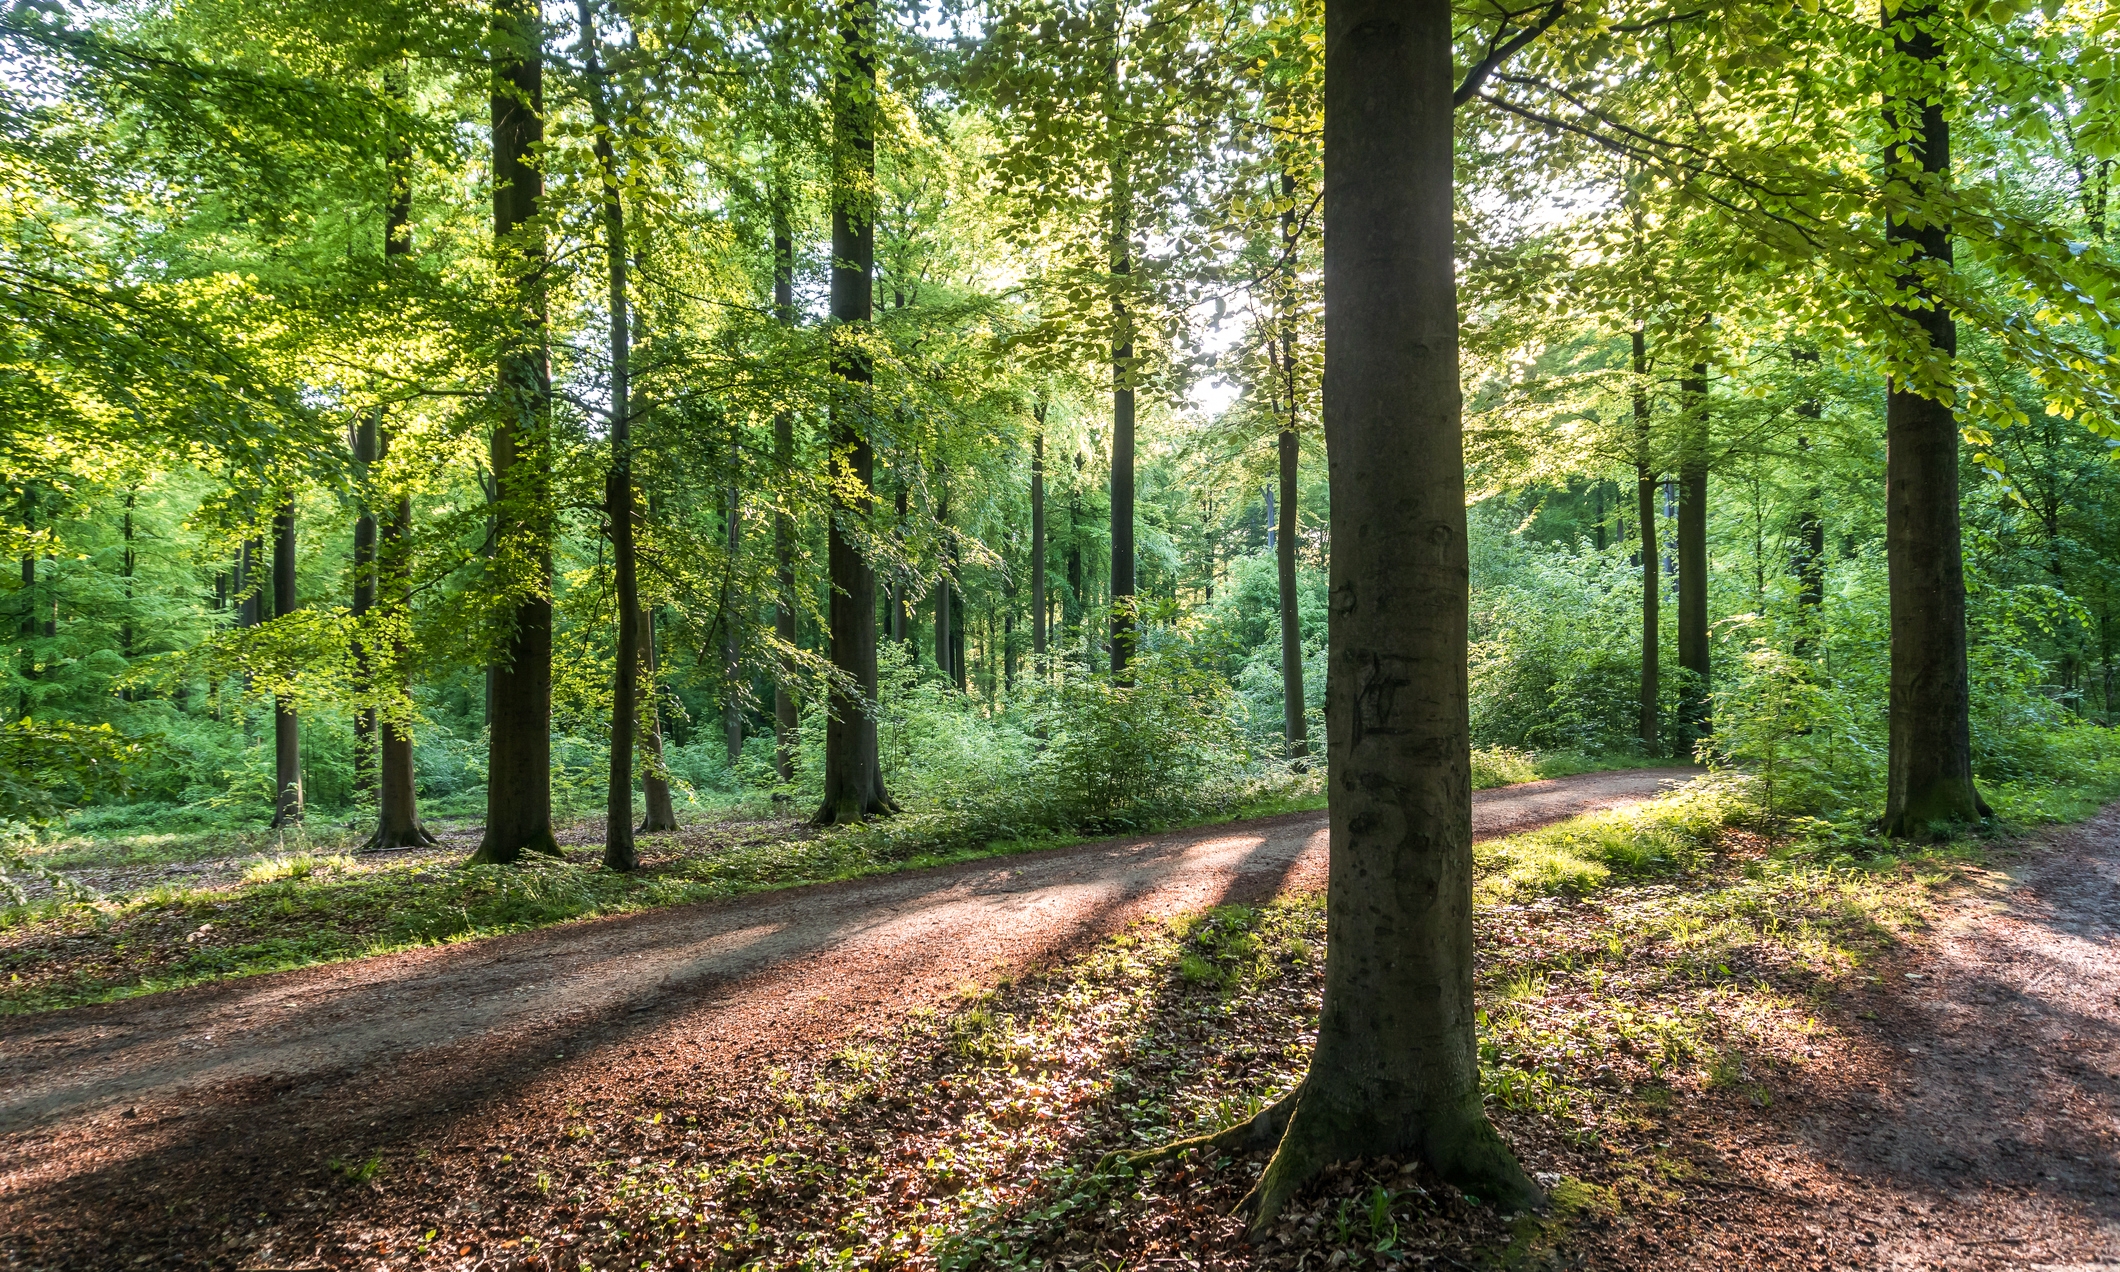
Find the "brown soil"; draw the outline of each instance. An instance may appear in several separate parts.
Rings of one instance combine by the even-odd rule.
[[[564,1107],[593,1121],[644,1100],[750,1089],[769,1068],[809,1063],[855,1033],[892,1026],[912,1010],[1051,961],[1133,921],[1323,882],[1324,814],[1301,814],[637,914],[0,1022],[0,1250],[27,1267],[249,1266],[247,1251],[303,1249],[285,1267],[334,1258],[318,1209],[333,1164],[416,1150],[443,1175],[452,1153],[470,1157],[529,1128],[553,1132],[551,1110]],[[1643,799],[1690,774],[1687,770],[1591,774],[1476,793],[1475,833],[1488,838]]]

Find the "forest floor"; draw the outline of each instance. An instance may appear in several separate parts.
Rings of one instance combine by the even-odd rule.
[[[1616,811],[1481,845],[1478,934],[1489,1110],[1555,1199],[1547,1214],[1506,1216],[1394,1162],[1369,1162],[1322,1182],[1256,1247],[1226,1217],[1260,1163],[1185,1160],[1138,1175],[1091,1169],[1104,1153],[1230,1122],[1300,1074],[1322,968],[1322,818],[1306,814],[642,914],[0,1022],[0,1253],[13,1267],[775,1267],[1304,1268],[1461,1266],[2072,1267],[2120,1257],[2120,1068],[2112,1060],[2120,1011],[2120,807],[2078,827],[1974,852],[1823,866],[1793,859],[1684,794],[1636,806],[1671,774],[1568,779],[1479,796],[1483,831],[1518,830],[1587,805]]]

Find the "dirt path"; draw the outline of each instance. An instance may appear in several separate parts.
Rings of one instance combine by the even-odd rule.
[[[1901,957],[1878,967],[1873,985],[1822,1019],[1840,1038],[1812,1073],[1774,1085],[1774,1105],[1760,1114],[1677,1117],[1667,1131],[1703,1168],[1703,1181],[1664,1223],[1615,1233],[1588,1266],[1697,1267],[2027,1268],[2074,1272],[2120,1264],[2120,804],[2098,818],[1993,858],[1998,869],[1952,896],[1925,937]]]
[[[1131,921],[1323,882],[1324,814],[1307,813],[645,913],[0,1022],[0,1249],[33,1266],[109,1266],[121,1260],[217,1263],[197,1235],[239,1215],[286,1212],[328,1160],[457,1138],[483,1141],[511,1106],[584,1108],[615,1092],[630,1098],[675,1080],[690,1088],[754,1081],[769,1066],[798,1062],[849,1035],[1065,953]],[[1485,839],[1583,812],[1637,802],[1689,773],[1654,770],[1587,775],[1482,792],[1474,797],[1475,832]]]

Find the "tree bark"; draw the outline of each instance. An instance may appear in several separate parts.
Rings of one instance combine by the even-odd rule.
[[[783,499],[774,516],[776,578],[775,629],[777,639],[786,647],[794,647],[798,638],[794,565],[795,526]],[[774,301],[777,320],[792,328],[796,318],[793,296],[793,249],[784,196],[776,194],[774,210]],[[789,673],[784,668],[775,685],[776,776],[781,783],[792,783],[799,728],[799,706],[789,683]],[[793,418],[784,410],[775,415],[775,460],[783,480],[793,471]]]
[[[935,592],[935,659],[938,670],[946,680],[952,679],[955,662],[951,646],[955,629],[952,618],[953,582],[950,574],[946,569],[941,572]],[[948,492],[938,471],[936,517],[937,526],[946,534],[949,520]]]
[[[1329,1164],[1376,1155],[1425,1159],[1445,1180],[1508,1208],[1539,1197],[1483,1114],[1474,1015],[1467,626],[1469,601],[1456,300],[1453,274],[1451,9],[1443,0],[1327,0],[1325,61],[1325,424],[1331,485],[1328,949],[1317,1044],[1274,1155],[1250,1196],[1254,1233],[1264,1232],[1297,1189]]]
[[[489,459],[494,481],[494,551],[488,565],[512,605],[500,655],[489,668],[487,826],[472,863],[511,864],[527,851],[560,856],[551,826],[550,741],[552,606],[550,593],[552,521],[549,494],[549,422],[551,390],[542,281],[544,245],[535,226],[544,183],[535,155],[542,139],[542,25],[536,9],[523,0],[499,0],[492,19],[497,48],[492,109],[494,235],[504,272],[513,283],[514,325],[498,358],[496,404]]]
[[[895,810],[882,781],[876,719],[877,675],[875,577],[857,538],[872,513],[875,459],[868,421],[871,367],[849,328],[873,318],[875,93],[875,0],[842,0],[842,51],[833,75],[833,180],[831,307],[833,323],[833,368],[844,385],[832,412],[831,495],[828,565],[832,586],[829,608],[831,661],[839,677],[828,698],[823,801],[813,820],[818,825],[850,823]]]
[[[409,687],[404,670],[405,646],[401,637],[391,637],[389,661],[395,677],[394,709],[377,711],[377,828],[364,848],[369,851],[434,845],[437,841],[418,819],[415,763],[409,711]],[[380,617],[397,624],[409,620],[412,513],[410,495],[401,492],[395,499],[390,518],[381,522],[373,572],[374,600]],[[411,254],[410,145],[397,139],[390,147],[388,158],[392,184],[391,197],[386,207],[384,249],[387,264]],[[388,456],[392,440],[387,414],[377,410],[374,455],[378,462]],[[392,77],[392,92],[402,98],[402,81]]]
[[[1285,171],[1281,176],[1282,197],[1292,201],[1282,214],[1284,275],[1280,333],[1280,359],[1287,397],[1287,427],[1279,434],[1278,447],[1280,501],[1277,552],[1282,672],[1284,699],[1284,737],[1289,758],[1297,761],[1309,755],[1296,565],[1297,510],[1299,463],[1299,398],[1295,351],[1294,293],[1297,234],[1292,200],[1296,189],[1293,176]]]
[[[738,485],[733,479],[724,491],[724,543],[728,564],[722,596],[722,676],[724,685],[722,715],[726,762],[732,773],[739,763],[743,743],[742,686],[740,682],[740,645],[737,624],[740,611],[734,581],[737,561],[741,548],[741,505]],[[731,472],[736,472],[742,459],[737,439],[732,432],[729,448]]]
[[[1922,389],[1895,378],[1888,385],[1886,409],[1887,470],[1886,529],[1891,648],[1888,781],[1884,831],[1892,836],[1925,837],[1991,814],[1974,785],[1971,762],[1965,593],[1959,519],[1958,429],[1946,370],[1944,383]],[[1913,83],[1912,91],[1887,97],[1887,185],[1902,197],[1925,198],[1940,193],[1950,180],[1950,147],[1941,86],[1946,56],[1934,29],[1941,20],[1933,3],[1886,10],[1900,75]],[[1955,322],[1912,269],[1901,281],[1921,302],[1900,308],[1897,315],[1922,333],[1906,361],[1919,363],[1931,352],[1946,364],[1955,356]],[[1947,225],[1932,217],[1916,224],[1895,216],[1886,225],[1890,243],[1911,250],[1910,267],[1929,262],[1948,267],[1953,257]]]
[[[279,830],[301,823],[304,812],[300,760],[300,733],[298,716],[290,696],[276,692],[274,714],[275,766],[275,813],[270,825]],[[296,526],[294,502],[289,496],[274,513],[273,590],[274,618],[286,618],[298,608],[296,585]]]
[[[1033,437],[1031,480],[1031,539],[1029,567],[1031,590],[1033,673],[1041,676],[1045,673],[1047,648],[1046,545],[1045,439],[1044,432],[1046,405],[1041,399],[1034,405],[1033,412],[1037,427]]]
[[[1640,564],[1642,572],[1642,616],[1641,661],[1638,712],[1638,736],[1643,755],[1650,757],[1660,755],[1660,581],[1656,521],[1657,478],[1650,454],[1649,430],[1650,408],[1646,384],[1647,362],[1644,332],[1638,329],[1632,335],[1632,364],[1635,376],[1633,408],[1637,439],[1637,513],[1640,529]]]
[[[20,702],[19,718],[28,719],[33,716],[34,700],[28,686],[37,679],[35,638],[37,634],[36,611],[36,558],[33,547],[21,556],[21,570],[23,616],[20,623],[21,651],[21,673],[25,686]],[[33,536],[36,531],[34,494],[26,488],[23,498],[23,518],[26,540]]]
[[[1114,381],[1110,492],[1111,569],[1110,574],[1111,670],[1119,683],[1131,683],[1126,671],[1133,652],[1135,618],[1134,602],[1135,580],[1135,391],[1133,387],[1134,347],[1130,336],[1131,320],[1125,299],[1115,286],[1112,304],[1115,334],[1111,359]],[[1129,214],[1124,202],[1124,161],[1114,161],[1115,184],[1112,273],[1119,280],[1130,274]]]
[[[1710,648],[1708,606],[1709,563],[1706,531],[1709,429],[1706,364],[1696,363],[1680,388],[1687,404],[1686,438],[1679,466],[1679,498],[1676,521],[1678,569],[1678,655],[1681,668],[1689,674],[1683,713],[1684,757],[1691,756],[1693,743],[1706,736],[1709,726]]]
[[[380,408],[364,414],[355,427],[353,446],[359,511],[354,527],[352,616],[358,623],[374,609],[377,587],[376,565],[378,522],[373,504],[373,468],[379,457]],[[377,714],[374,702],[374,666],[365,642],[357,640],[352,647],[359,704],[355,712],[354,772],[356,792],[364,794],[376,788],[377,776],[376,736]]]
[[[610,727],[605,846],[602,863],[608,869],[627,871],[639,866],[632,809],[634,750],[639,730],[640,666],[639,603],[635,527],[637,496],[632,473],[630,379],[630,330],[627,231],[609,109],[607,76],[602,66],[591,0],[576,0],[581,44],[595,135],[592,148],[599,172],[607,275],[610,411],[608,420],[611,455],[606,487],[606,512],[613,549],[616,633],[613,705]]]

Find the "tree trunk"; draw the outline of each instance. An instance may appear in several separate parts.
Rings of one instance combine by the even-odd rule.
[[[1329,0],[1326,12],[1326,363],[1324,395],[1332,528],[1328,736],[1330,819],[1327,962],[1316,1046],[1301,1086],[1260,1120],[1286,1110],[1286,1131],[1251,1196],[1254,1234],[1264,1232],[1299,1187],[1333,1162],[1380,1156],[1424,1159],[1447,1181],[1509,1209],[1539,1197],[1482,1111],[1474,1017],[1469,727],[1466,660],[1469,599],[1456,303],[1453,272],[1451,8],[1440,0]]]
[[[359,631],[361,622],[374,608],[377,589],[376,565],[378,522],[373,504],[373,468],[379,457],[380,408],[364,414],[355,426],[353,445],[359,512],[354,526],[352,615]],[[374,666],[365,642],[357,639],[352,649],[359,702],[355,712],[354,772],[356,793],[365,795],[376,789],[377,774]]]
[[[639,730],[640,666],[639,604],[635,527],[637,496],[631,471],[630,332],[627,231],[612,137],[607,76],[602,68],[591,0],[577,0],[580,41],[595,133],[593,151],[599,173],[607,270],[611,460],[607,475],[606,512],[612,542],[617,635],[609,751],[605,847],[602,863],[608,869],[627,871],[639,866],[632,807],[634,751]]]
[[[738,486],[733,480],[724,490],[724,543],[728,564],[722,598],[722,673],[724,688],[722,716],[726,761],[732,773],[739,763],[743,744],[742,687],[740,683],[739,634],[737,629],[738,599],[733,582],[741,546],[741,510]],[[741,459],[737,438],[731,435],[729,453],[732,474],[736,471]]]
[[[1660,581],[1656,521],[1656,475],[1649,452],[1649,402],[1646,385],[1647,363],[1644,333],[1638,329],[1632,335],[1632,364],[1636,382],[1633,398],[1633,411],[1637,433],[1637,513],[1640,529],[1640,564],[1642,572],[1642,626],[1638,724],[1638,735],[1643,754],[1651,758],[1660,754]]]
[[[304,813],[300,761],[300,724],[291,697],[276,693],[274,716],[276,810],[271,825],[278,830],[300,824]],[[273,586],[274,618],[286,618],[298,607],[296,587],[296,535],[295,506],[290,496],[274,513]]]
[[[677,829],[671,788],[664,760],[664,748],[657,696],[659,661],[653,607],[642,605],[639,620],[643,674],[641,744],[645,752],[641,780],[644,808],[643,821],[637,829],[641,833],[673,831]]]
[[[952,647],[954,628],[952,620],[952,579],[946,568],[941,574],[935,590],[935,659],[938,670],[946,680],[951,679],[954,662]],[[938,491],[936,517],[938,528],[947,533],[949,514],[947,487],[941,485],[938,472]]]
[[[1796,525],[1796,548],[1791,568],[1798,581],[1798,632],[1793,651],[1800,659],[1813,656],[1824,592],[1825,554],[1825,526],[1820,507],[1822,494],[1815,480],[1805,490]],[[1815,422],[1823,415],[1820,401],[1809,396],[1794,409],[1798,417]],[[1792,350],[1792,362],[1816,364],[1819,358],[1813,350]],[[1813,447],[1809,435],[1799,435],[1797,442],[1799,453],[1807,456]],[[1808,472],[1816,469],[1807,459],[1801,463]]]
[[[1707,496],[1709,423],[1707,401],[1707,366],[1697,362],[1681,387],[1688,409],[1686,444],[1680,459],[1679,494],[1676,523],[1678,570],[1678,651],[1680,667],[1689,673],[1683,717],[1684,758],[1691,756],[1693,743],[1707,735],[1709,723],[1710,652],[1708,602]]]
[[[1134,349],[1130,335],[1130,317],[1124,297],[1115,290],[1112,306],[1116,333],[1112,354],[1114,384],[1110,490],[1111,569],[1110,573],[1111,669],[1116,680],[1130,684],[1127,669],[1133,651],[1135,616],[1134,608],[1135,394],[1132,382]],[[1115,203],[1112,272],[1121,279],[1130,272],[1130,249],[1127,210],[1122,203]],[[1123,163],[1115,163],[1115,170],[1123,181]]]
[[[1290,428],[1279,434],[1279,470],[1280,504],[1277,551],[1280,611],[1281,656],[1284,699],[1284,734],[1289,758],[1299,760],[1309,755],[1296,565],[1297,484],[1299,451],[1298,434]],[[1293,424],[1293,396],[1290,405]]]
[[[832,366],[844,385],[832,412],[831,494],[828,565],[832,586],[829,606],[831,661],[840,678],[828,698],[823,801],[813,820],[818,825],[850,823],[895,810],[882,781],[875,710],[877,687],[875,572],[858,547],[857,530],[872,514],[875,459],[868,421],[871,367],[849,327],[868,323],[873,317],[875,91],[875,0],[842,0],[843,44],[833,83],[833,180],[831,310],[834,325]]]
[[[1896,377],[1889,383],[1886,408],[1887,471],[1886,526],[1891,649],[1888,784],[1884,829],[1891,836],[1923,837],[1991,813],[1974,786],[1971,761],[1965,593],[1959,523],[1958,431],[1947,369],[1940,383],[1910,386]],[[1887,98],[1888,180],[1902,197],[1927,198],[1947,185],[1950,171],[1949,135],[1940,90],[1945,54],[1933,30],[1941,21],[1934,6],[1925,3],[1887,12],[1886,23],[1893,28],[1897,70],[1910,91]],[[1918,363],[1931,351],[1946,362],[1955,356],[1955,322],[1911,273],[1902,282],[1928,303],[1897,310],[1900,319],[1923,333],[1905,361]],[[1951,262],[1948,228],[1932,218],[1916,225],[1894,217],[1886,229],[1893,245],[1911,245],[1914,261]]]
[[[775,607],[775,635],[784,646],[792,648],[798,640],[794,565],[795,533],[793,520],[783,501],[774,518],[777,596]],[[776,195],[773,217],[775,313],[780,323],[793,328],[796,318],[793,296],[793,248],[784,195]],[[799,726],[799,706],[789,684],[789,674],[784,668],[775,685],[776,776],[781,783],[792,783]],[[783,480],[793,471],[793,417],[785,410],[775,415],[775,459]]]
[[[417,807],[415,762],[409,717],[409,690],[404,671],[405,646],[401,637],[392,636],[389,663],[396,678],[393,710],[378,711],[377,784],[378,824],[366,846],[367,850],[386,850],[433,845],[437,841],[420,822]],[[381,523],[373,573],[373,594],[380,618],[400,624],[409,619],[412,510],[409,494],[398,494],[390,517]],[[411,211],[410,146],[400,139],[388,151],[393,193],[385,211],[385,262],[409,256]],[[377,411],[374,456],[378,461],[388,456],[392,439],[386,415]],[[392,77],[392,92],[403,95],[402,79]]]
[[[1045,473],[1044,469],[1046,404],[1041,400],[1035,404],[1033,411],[1037,427],[1033,440],[1031,479],[1031,539],[1029,567],[1031,590],[1033,673],[1042,676],[1046,670],[1047,634]]]
[[[32,718],[34,701],[28,685],[37,679],[35,639],[37,634],[36,611],[36,560],[33,543],[21,557],[21,571],[23,615],[20,623],[21,653],[21,673],[25,686],[21,699],[19,717],[25,719]],[[26,542],[32,540],[36,529],[34,496],[26,490],[23,499],[23,518]]]
[[[544,188],[536,152],[542,140],[542,26],[536,9],[522,0],[505,0],[495,9],[496,79],[492,99],[494,234],[506,276],[513,281],[517,325],[503,346],[497,363],[497,416],[491,432],[490,457],[494,486],[493,580],[512,603],[500,656],[489,668],[487,826],[472,863],[511,864],[527,851],[561,856],[553,835],[550,790],[550,736],[552,605],[550,593],[552,520],[549,479],[551,381],[545,345],[545,306],[541,280],[544,248],[535,223]]]

